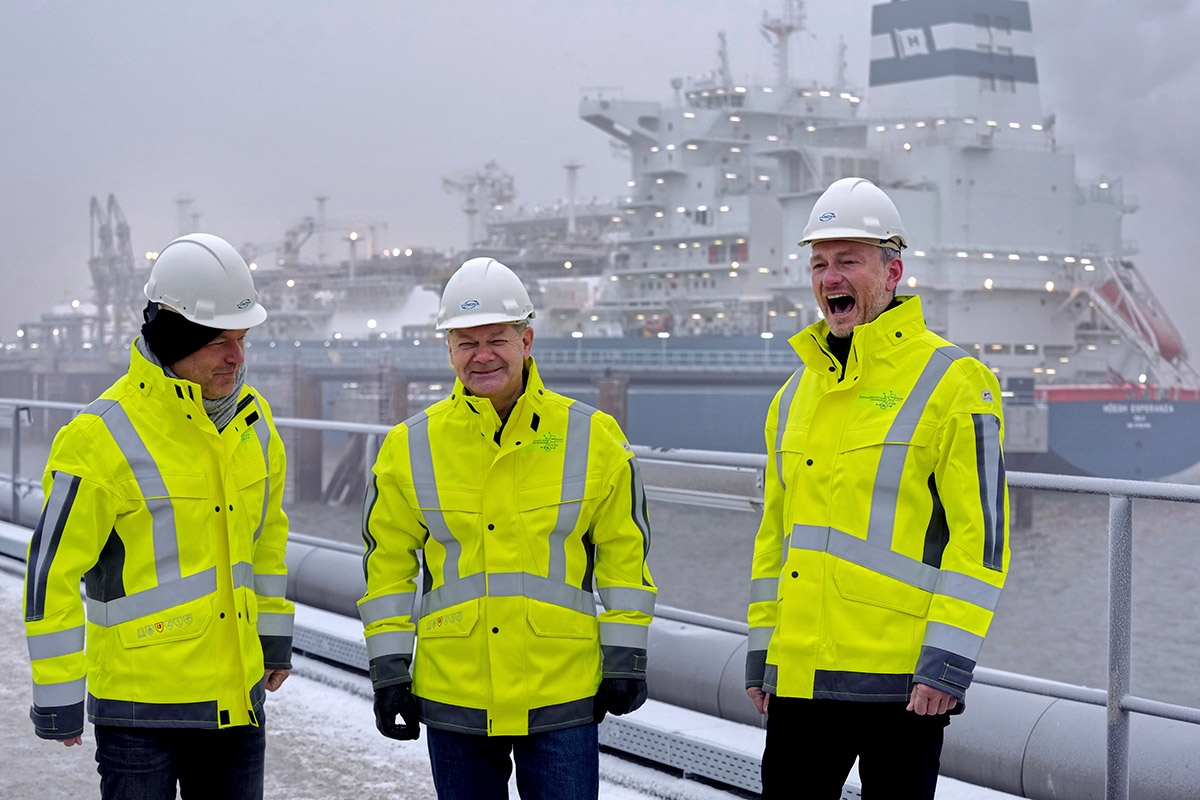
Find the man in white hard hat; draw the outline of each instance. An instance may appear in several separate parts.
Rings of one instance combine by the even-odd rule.
[[[823,318],[789,340],[804,364],[774,397],[766,422],[767,469],[762,520],[756,538],[748,618],[747,691],[759,712],[769,715],[762,771],[763,797],[840,798],[844,781],[857,757],[864,797],[933,799],[947,715],[959,712],[1004,582],[1009,560],[1007,493],[1002,452],[1003,420],[998,381],[985,364],[926,329],[919,297],[896,297],[907,236],[895,206],[885,193],[865,178],[846,178],[833,183],[816,202],[800,244],[811,245],[812,286]]]
[[[450,360],[458,379],[450,396],[392,429],[381,448],[367,493],[364,517],[366,594],[358,604],[366,634],[378,730],[392,739],[416,739],[424,722],[435,785],[440,798],[504,799],[515,759],[518,789],[523,800],[595,800],[598,792],[598,724],[606,715],[635,711],[646,700],[646,647],[656,590],[646,564],[650,533],[639,465],[613,417],[546,389],[531,356],[533,306],[519,277],[493,258],[475,258],[464,263],[446,283],[436,324],[447,336]],[[593,582],[605,607],[596,615]],[[419,590],[419,612],[412,611]]]
[[[266,320],[245,261],[227,241],[205,233],[174,239],[160,251],[146,286],[145,326],[133,345],[129,371],[66,425],[54,439],[43,480],[46,502],[28,551],[24,612],[33,677],[32,719],[38,736],[72,745],[82,744],[85,708],[95,730],[102,799],[123,800],[182,796],[259,799],[264,792],[264,693],[278,689],[290,672],[293,605],[285,597],[287,519],[281,507],[285,478],[285,452],[266,400],[245,382],[244,341],[247,330]]]

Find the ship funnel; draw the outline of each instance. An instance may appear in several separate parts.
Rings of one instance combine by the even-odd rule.
[[[1028,124],[1041,121],[1042,113],[1029,3],[1024,0],[961,0],[951,3],[940,0],[907,0],[877,4],[872,8],[872,35],[868,101],[871,115],[878,118],[951,117],[967,118],[976,117]]]

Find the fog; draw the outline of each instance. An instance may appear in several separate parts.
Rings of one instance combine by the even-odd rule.
[[[198,3],[8,0],[0,6],[0,296],[0,341],[12,341],[19,322],[72,299],[90,299],[88,200],[115,194],[131,227],[135,254],[158,249],[186,227],[212,231],[237,244],[279,242],[288,226],[315,213],[320,195],[333,228],[374,228],[380,246],[452,249],[466,245],[463,196],[443,190],[443,177],[475,171],[491,160],[515,177],[519,201],[530,205],[565,197],[567,159],[579,160],[579,197],[614,197],[627,179],[627,163],[614,156],[606,136],[577,118],[582,92],[602,86],[631,99],[668,100],[671,79],[715,70],[718,32],[725,31],[733,76],[773,76],[773,52],[757,30],[765,10],[778,17],[784,4],[777,0],[435,1],[208,0]],[[1191,250],[1200,162],[1194,155],[1195,124],[1200,113],[1200,11],[1191,0],[1111,0],[1082,6],[1074,0],[1031,0],[1044,111],[1057,114],[1059,143],[1076,151],[1080,178],[1123,177],[1126,195],[1141,208],[1126,220],[1125,238],[1138,246],[1136,259],[1175,318],[1193,352],[1200,352],[1200,316],[1192,312],[1197,293]],[[791,74],[806,80],[832,80],[841,36],[852,86],[866,87],[870,1],[808,4],[807,30],[792,39]],[[323,246],[333,257],[345,257],[344,244],[333,234]]]

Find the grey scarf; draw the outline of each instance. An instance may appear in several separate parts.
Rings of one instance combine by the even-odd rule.
[[[245,384],[246,372],[246,366],[243,362],[238,369],[236,386],[232,392],[221,398],[211,400],[206,398],[202,399],[204,409],[219,432],[226,427],[236,414],[238,401],[241,391]],[[144,337],[138,337],[136,342],[139,352],[151,363],[162,368],[166,376],[177,379],[181,378],[170,367],[164,366],[145,343]]]

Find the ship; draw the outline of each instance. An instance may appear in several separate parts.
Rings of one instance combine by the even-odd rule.
[[[582,337],[633,336],[785,338],[818,319],[804,250],[796,243],[817,197],[831,182],[854,175],[881,185],[900,209],[912,247],[904,253],[902,293],[920,295],[928,327],[986,363],[996,373],[1026,437],[1047,439],[1016,458],[1019,469],[1154,480],[1183,473],[1200,461],[1200,382],[1177,329],[1133,259],[1135,251],[1122,237],[1122,220],[1137,209],[1116,177],[1079,178],[1073,152],[1058,140],[1055,115],[1043,112],[1030,4],[1024,0],[902,0],[873,6],[868,86],[863,92],[847,84],[844,67],[829,85],[791,79],[788,42],[805,27],[803,1],[788,0],[778,18],[765,15],[759,29],[775,48],[776,74],[769,81],[735,79],[723,35],[718,37],[717,68],[695,78],[674,78],[668,100],[627,99],[597,90],[583,97],[579,116],[627,153],[631,175],[614,208],[588,213],[582,227],[571,197],[564,211],[526,209],[498,201],[473,254],[494,253],[531,278],[545,335]],[[572,257],[589,246],[597,253],[589,262]]]
[[[820,193],[835,180],[856,175],[872,180],[891,196],[905,221],[909,242],[900,292],[920,295],[928,327],[992,367],[1005,391],[1009,423],[1005,445],[1014,469],[1138,479],[1184,476],[1200,459],[1200,380],[1176,327],[1133,259],[1137,251],[1122,238],[1122,219],[1137,210],[1117,177],[1080,178],[1072,150],[1058,140],[1055,116],[1042,110],[1031,9],[1027,0],[905,0],[873,6],[867,85],[862,91],[847,80],[843,45],[833,80],[825,84],[790,76],[789,44],[806,26],[803,0],[786,0],[778,17],[764,14],[758,28],[774,49],[776,73],[768,79],[736,79],[723,35],[717,36],[716,67],[695,77],[672,78],[666,100],[627,99],[610,89],[585,90],[578,115],[629,161],[629,179],[607,199],[581,200],[574,195],[579,162],[567,162],[567,199],[536,205],[518,203],[514,179],[496,164],[444,178],[445,189],[464,194],[468,248],[456,253],[381,247],[374,229],[338,232],[351,256],[332,263],[300,257],[306,241],[331,230],[322,213],[300,221],[269,246],[243,246],[271,316],[263,333],[272,343],[327,346],[337,340],[419,342],[432,337],[437,293],[456,264],[475,255],[495,256],[524,276],[538,310],[539,349],[659,349],[713,348],[748,353],[774,343],[774,358],[787,349],[781,341],[818,319],[804,250],[796,242]],[[128,227],[110,197],[107,213],[93,200],[93,273],[98,309],[90,325],[125,342],[137,328],[121,298],[142,286],[149,261],[131,268]],[[673,411],[660,413],[646,435],[676,438],[639,443],[712,449],[758,450],[762,439],[720,421],[764,412],[772,391],[763,387],[750,402],[705,396],[713,418],[689,422]],[[67,308],[29,331],[78,331],[80,311]],[[694,439],[706,431],[730,434],[723,439]]]

